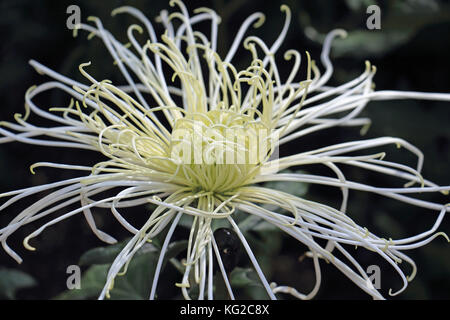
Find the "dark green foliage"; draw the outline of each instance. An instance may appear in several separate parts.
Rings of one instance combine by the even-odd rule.
[[[309,1],[286,0],[294,13],[287,39],[281,50],[293,48],[303,52],[307,49],[320,65],[321,37],[332,29],[339,27],[349,31],[348,39],[336,41],[332,54],[335,69],[331,84],[341,84],[360,74],[364,68],[364,60],[368,59],[379,68],[374,80],[378,89],[450,92],[450,7],[446,1],[428,1],[438,5],[440,9],[433,9],[433,5],[421,6],[426,1],[376,1],[382,9],[381,30],[370,31],[365,28],[366,6],[374,1],[359,0],[335,1],[331,0]],[[124,16],[110,18],[112,8],[124,5],[127,1],[45,1],[3,0],[0,5],[0,27],[3,31],[0,47],[0,120],[13,121],[13,113],[22,112],[26,89],[49,79],[36,74],[28,64],[28,59],[35,59],[63,74],[82,81],[78,68],[79,63],[93,61],[90,70],[96,77],[124,83],[99,39],[87,41],[83,32],[75,40],[65,26],[66,6],[77,3],[81,8],[83,22],[90,15],[99,16],[107,27],[122,40],[126,38],[126,27],[137,20]],[[108,267],[125,242],[107,248],[93,236],[82,217],[74,217],[45,231],[35,242],[38,250],[32,253],[22,250],[22,239],[35,229],[24,227],[8,243],[22,254],[25,262],[19,267],[0,249],[0,299],[45,299],[57,297],[61,299],[91,299],[96,297],[102,288]],[[425,153],[424,176],[441,185],[450,185],[450,107],[448,103],[395,101],[371,103],[363,114],[374,121],[365,138],[381,136],[397,136],[412,142]],[[268,224],[242,213],[236,213],[239,223],[267,275],[305,291],[312,288],[314,276],[310,258],[300,259],[307,248],[281,234]],[[13,143],[0,146],[0,192],[70,178],[70,174],[61,171],[42,169],[32,176],[27,167],[35,162],[42,161],[92,165],[104,159],[94,154]],[[357,192],[350,194],[349,214],[356,222],[382,236],[409,236],[431,227],[434,221],[435,213],[369,194]],[[213,7],[223,18],[219,35],[219,54],[224,54],[243,20],[257,9],[268,15],[265,26],[255,32],[270,43],[277,37],[284,21],[278,1],[236,0],[189,1],[189,9],[205,6]],[[418,266],[418,274],[400,299],[450,299],[450,246],[440,237],[427,246],[411,253]],[[147,299],[159,251],[156,240],[151,250],[139,253],[131,263],[125,276],[118,277],[110,298],[117,299]],[[323,283],[317,299],[368,298],[329,264],[323,263]],[[308,137],[286,146],[281,155],[308,150],[315,147],[362,138],[356,128],[335,128]],[[240,262],[230,275],[240,297],[267,298],[244,253]],[[273,183],[269,186],[301,195],[308,199],[337,206],[341,198],[339,190],[312,186]],[[180,298],[179,291],[173,284],[181,278],[175,259],[166,264],[167,274],[160,284],[168,288],[160,293],[165,298]],[[398,181],[345,167],[349,178],[377,186],[399,186]],[[94,212],[99,226],[120,239],[127,239],[129,234],[105,212]],[[82,290],[65,291],[67,265],[79,263],[83,267]],[[131,3],[153,19],[163,9],[168,7],[167,1],[141,1]],[[390,287],[397,288],[402,284],[397,274],[382,266],[382,292],[386,295]],[[40,104],[59,107],[68,103],[68,99],[59,93],[39,97]],[[413,163],[409,154],[392,146],[386,149],[388,158]],[[187,239],[185,229],[176,238],[171,259],[180,258],[186,244],[180,239]],[[5,226],[23,208],[19,206],[0,213],[0,227]],[[379,262],[371,253],[357,250],[357,256],[364,266]],[[152,209],[140,208],[128,212],[138,222],[145,221]],[[220,274],[216,273],[216,297],[227,297]],[[330,174],[327,168],[310,167],[301,169],[316,174]],[[236,67],[246,67],[248,57],[243,49]],[[318,35],[313,41],[303,31],[309,26],[314,27]],[[437,194],[427,199],[443,203],[450,202],[448,197]],[[450,222],[446,217],[440,229],[449,232]],[[230,227],[226,222],[216,221],[213,228]],[[289,73],[290,63],[280,69],[281,74]],[[23,202],[29,205],[40,197],[33,197]],[[190,220],[182,218],[183,225],[189,226]]]

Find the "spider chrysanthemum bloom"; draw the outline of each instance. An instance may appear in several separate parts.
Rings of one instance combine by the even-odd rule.
[[[274,300],[277,293],[287,293],[304,300],[314,297],[321,283],[320,260],[330,262],[363,290],[375,298],[383,298],[346,246],[365,248],[385,259],[401,277],[404,286],[390,294],[402,292],[415,274],[415,264],[403,251],[423,246],[440,234],[437,230],[449,207],[415,198],[413,194],[428,192],[447,192],[450,188],[438,186],[420,176],[424,157],[417,148],[402,139],[387,137],[346,142],[284,157],[277,157],[278,147],[313,132],[337,126],[362,126],[365,130],[370,121],[358,116],[371,100],[402,99],[450,100],[450,94],[386,91],[373,92],[374,67],[367,63],[364,72],[354,80],[336,87],[326,85],[334,71],[328,55],[335,36],[346,36],[343,30],[332,31],[325,39],[321,59],[325,70],[323,74],[306,52],[303,56],[295,50],[278,53],[289,28],[291,13],[287,6],[280,7],[287,17],[277,40],[269,45],[257,36],[247,36],[251,27],[258,27],[265,21],[262,13],[254,13],[243,22],[225,58],[216,53],[219,16],[209,8],[196,9],[192,17],[181,1],[172,1],[171,5],[179,9],[173,13],[162,11],[159,19],[165,30],[158,38],[152,24],[140,11],[130,7],[117,8],[112,14],[129,13],[142,24],[128,27],[128,44],[121,43],[103,27],[98,18],[89,18],[93,25],[79,24],[76,29],[88,31],[90,36],[101,38],[128,84],[117,86],[106,80],[96,80],[88,71],[89,62],[78,67],[89,83],[83,84],[63,76],[34,61],[29,62],[38,72],[51,77],[52,81],[30,88],[26,94],[25,114],[15,114],[16,123],[2,122],[0,142],[17,141],[45,146],[98,151],[104,155],[105,161],[87,166],[43,162],[32,165],[31,171],[41,166],[84,172],[80,177],[1,194],[9,199],[0,207],[3,211],[24,197],[43,192],[51,192],[21,212],[5,227],[0,230],[0,241],[5,251],[20,263],[22,259],[7,244],[8,237],[20,227],[77,203],[79,207],[44,224],[23,240],[26,249],[35,250],[29,242],[47,227],[82,212],[96,236],[108,243],[115,243],[115,239],[97,228],[91,210],[105,207],[133,236],[113,262],[100,298],[107,297],[116,277],[145,243],[167,228],[149,295],[152,300],[156,295],[159,276],[167,248],[182,216],[189,215],[193,217],[184,265],[184,274],[177,285],[185,298],[214,298],[213,265],[216,260],[230,297],[234,296],[213,232],[212,223],[218,219],[225,219],[237,235],[268,296]],[[316,284],[310,293],[302,293],[288,285],[269,283],[234,218],[236,210],[263,219],[308,247],[315,268]],[[371,192],[438,213],[434,225],[423,233],[403,239],[383,239],[355,223],[346,212],[350,189]],[[342,204],[335,208],[262,186],[273,181],[321,184],[342,190]],[[382,188],[348,180],[341,169],[342,164],[407,180],[405,187]],[[418,157],[417,168],[384,160],[385,153],[370,153],[370,149],[391,144],[406,148]],[[72,98],[66,107],[40,108],[32,100],[41,92],[57,89],[65,92]],[[143,226],[134,226],[122,216],[121,209],[149,203],[157,206]],[[334,172],[335,177],[282,172],[288,168],[311,164],[325,165]],[[252,61],[245,70],[237,70],[232,63],[240,45],[249,51]],[[26,121],[31,113],[54,122],[54,126],[38,127]],[[201,21],[211,24],[209,36],[194,29]],[[277,63],[292,64],[289,75],[280,75]],[[138,43],[135,33],[149,34],[147,43]],[[406,277],[400,262],[412,265],[412,273]],[[305,79],[299,79],[300,66],[304,65]],[[113,196],[104,194],[118,188],[122,189]],[[333,255],[337,250],[346,260]],[[199,289],[192,297],[192,287]],[[319,240],[327,240],[326,246]]]

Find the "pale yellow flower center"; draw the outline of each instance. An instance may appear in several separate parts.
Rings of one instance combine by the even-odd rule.
[[[271,139],[270,130],[263,125],[261,121],[254,120],[252,116],[228,110],[212,110],[205,113],[194,113],[177,121],[171,135],[170,157],[177,165],[177,176],[187,181],[194,190],[207,192],[220,193],[233,190],[243,185],[250,183],[251,179],[258,173],[259,167],[266,159],[271,149],[270,143]]]

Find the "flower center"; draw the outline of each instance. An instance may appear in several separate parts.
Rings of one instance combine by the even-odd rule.
[[[253,119],[253,115],[229,110],[213,110],[203,113],[193,113],[181,119],[177,120],[171,135],[170,148],[170,157],[178,167],[176,175],[197,191],[220,193],[230,191],[249,183],[258,172],[260,165],[266,161],[271,149],[271,134],[270,129],[265,127],[261,121]]]

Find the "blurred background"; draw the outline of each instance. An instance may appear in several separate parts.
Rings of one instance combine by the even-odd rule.
[[[203,6],[213,8],[222,18],[219,34],[219,53],[223,56],[244,19],[257,10],[268,15],[265,24],[253,33],[262,36],[267,43],[273,42],[281,31],[285,16],[278,8],[283,2],[292,9],[293,19],[281,52],[292,48],[303,52],[307,49],[318,63],[323,36],[332,29],[344,27],[350,34],[345,40],[336,40],[331,53],[335,69],[330,85],[337,85],[351,80],[364,71],[364,61],[368,60],[379,68],[375,77],[376,89],[408,90],[432,92],[450,92],[450,4],[446,1],[405,0],[389,1],[354,0],[334,1],[330,0],[300,1],[215,0],[211,1],[190,1],[187,5],[190,10]],[[84,31],[75,39],[66,27],[66,8],[72,4],[80,5],[82,22],[92,15],[100,17],[106,28],[121,40],[126,40],[126,27],[138,21],[126,15],[111,17],[110,10],[123,5],[135,6],[153,20],[162,9],[170,9],[167,1],[49,1],[1,0],[0,5],[0,26],[3,35],[0,45],[0,121],[14,121],[13,114],[23,111],[25,90],[50,79],[37,74],[27,61],[33,59],[67,76],[84,82],[77,69],[80,63],[93,61],[89,71],[98,79],[110,79],[117,83],[125,83],[99,39],[87,40]],[[22,239],[41,224],[26,226],[12,236],[8,242],[25,260],[20,266],[4,252],[0,249],[0,299],[80,299],[95,298],[109,263],[121,244],[112,248],[89,250],[104,245],[91,232],[83,218],[79,215],[50,228],[35,240],[36,252],[26,251],[22,245]],[[448,103],[404,100],[389,102],[371,102],[363,113],[374,121],[365,137],[394,136],[403,138],[421,149],[425,153],[424,176],[441,185],[450,185],[450,107]],[[93,164],[101,159],[98,155],[72,150],[62,150],[11,143],[0,146],[0,192],[71,178],[71,173],[57,170],[41,169],[33,176],[28,169],[31,164],[40,161]],[[406,237],[425,231],[433,225],[437,213],[360,192],[351,192],[348,213],[356,222],[382,237]],[[262,225],[246,232],[264,269],[276,282],[291,285],[303,291],[309,291],[315,282],[311,259],[301,258],[306,251],[305,247]],[[427,246],[407,253],[417,262],[418,274],[403,293],[392,299],[450,299],[450,245],[440,236]],[[366,299],[370,298],[331,265],[322,262],[322,285],[316,299]],[[311,135],[281,150],[282,156],[291,150],[299,151],[360,138],[359,128],[336,128]],[[152,275],[148,264],[156,258],[151,252],[132,265],[130,276],[119,283],[116,298],[146,298],[142,278]],[[381,291],[386,297],[390,287],[395,291],[402,286],[401,277],[372,253],[360,249],[353,252],[364,267],[375,264],[381,267]],[[337,206],[340,199],[340,191],[314,186],[277,185],[309,199]],[[234,283],[241,288],[241,297],[265,298],[243,258],[233,272]],[[396,186],[400,182],[346,167],[349,178],[377,186]],[[83,290],[66,292],[67,265],[80,264],[84,273]],[[160,294],[160,298],[179,298],[179,291],[172,284],[180,278],[174,266],[169,264],[161,282],[167,281]],[[121,241],[129,237],[117,223],[104,214],[96,216],[99,225]],[[4,226],[27,205],[40,198],[36,195],[0,213],[0,226]],[[381,9],[381,30],[366,29],[367,7],[376,3]],[[66,105],[69,99],[59,92],[40,95],[36,100],[40,105],[57,106]],[[385,148],[390,159],[413,165],[415,159],[405,151],[392,146]],[[245,52],[234,61],[238,67],[245,67],[249,60]],[[436,193],[426,199],[443,203],[450,202],[449,198]],[[330,174],[320,167],[297,168],[311,173]],[[145,216],[140,208],[129,213],[144,222]],[[450,222],[447,218],[439,230],[450,233]],[[173,258],[181,252],[174,246]],[[289,71],[287,63],[281,73]],[[405,265],[405,273],[409,274],[410,268]],[[184,236],[182,232],[177,237],[181,240]]]

